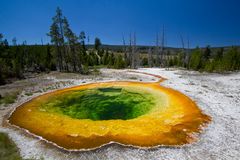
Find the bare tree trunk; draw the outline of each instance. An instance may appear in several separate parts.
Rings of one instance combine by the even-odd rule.
[[[131,68],[135,68],[135,58],[136,57],[135,53],[136,55],[135,50],[135,33],[133,34],[132,43],[132,57]]]
[[[182,35],[180,35],[180,37],[182,45],[182,54],[183,54],[181,58],[183,58],[181,60],[183,65],[185,66],[186,62],[185,64],[186,57],[185,59],[186,55],[185,50],[185,43]]]
[[[164,47],[165,43],[165,29],[163,24],[162,36],[161,49],[161,53],[160,51],[161,55],[160,60],[161,66],[164,66],[165,62],[164,64],[165,59],[164,52],[165,47],[164,49],[165,45]]]
[[[160,65],[160,57],[159,53],[160,55],[159,48],[159,36],[157,32],[156,37],[156,44],[155,48],[156,62],[156,66],[159,67]]]
[[[133,35],[134,44],[133,42],[134,46],[134,66],[135,70],[140,64],[139,55],[138,49],[137,51],[136,38],[136,34],[134,31],[134,37]]]
[[[129,60],[127,59],[129,59],[127,51],[127,49],[125,41],[124,35],[122,36],[123,46],[124,57],[126,64],[124,65],[128,66],[129,64],[128,65]]]
[[[132,37],[131,32],[129,36],[129,41],[128,54],[128,63],[131,69],[132,65]]]
[[[189,68],[188,63],[189,65],[190,53],[190,46],[189,37],[187,40],[187,46],[186,59],[186,67]]]
[[[135,68],[133,69],[137,68],[139,61],[139,56],[137,51],[136,42],[136,36],[135,32],[134,32],[132,40],[132,55],[131,68]]]
[[[152,50],[153,49],[149,48],[148,53],[148,65],[149,67],[153,67],[152,60]]]
[[[182,35],[180,35],[180,36],[182,47],[183,52],[185,49],[185,45],[184,40]]]

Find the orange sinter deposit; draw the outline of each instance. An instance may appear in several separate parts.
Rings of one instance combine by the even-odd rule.
[[[161,86],[158,82],[151,83],[137,82],[126,82],[118,81],[116,82],[109,82],[88,84],[60,90],[42,95],[31,100],[16,108],[9,118],[10,123],[26,130],[62,148],[69,150],[86,150],[93,149],[112,142],[139,147],[152,147],[160,145],[180,145],[190,143],[195,140],[193,134],[201,131],[202,126],[204,126],[210,121],[210,117],[202,113],[198,107],[191,99],[179,92],[172,89]]]

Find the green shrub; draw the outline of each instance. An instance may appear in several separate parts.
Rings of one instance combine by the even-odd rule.
[[[20,155],[17,147],[15,143],[9,138],[7,134],[3,133],[0,133],[0,159],[3,160],[20,160],[22,159]]]
[[[85,75],[89,74],[89,69],[88,65],[83,65],[83,67],[82,74],[86,74]]]
[[[19,93],[18,91],[14,91],[16,92],[8,93],[3,97],[0,99],[0,104],[10,104],[14,103],[17,98],[17,97]]]

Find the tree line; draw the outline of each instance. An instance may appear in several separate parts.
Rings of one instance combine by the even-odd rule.
[[[214,72],[223,73],[221,72],[240,70],[240,53],[239,48],[235,47],[223,48],[219,48],[214,50],[210,48],[210,46],[205,47],[207,48],[202,49],[198,47],[194,49],[193,49],[187,54],[183,52],[178,53],[177,55],[168,57],[167,64],[168,67],[172,67],[175,66],[179,67],[183,67],[190,70],[194,70],[202,72],[204,71],[209,72]]]
[[[66,55],[63,57],[59,57],[56,46],[51,44],[43,45],[27,45],[26,41],[21,44],[9,45],[9,43],[1,33],[0,35],[0,85],[8,83],[8,80],[15,79],[20,79],[24,78],[26,73],[36,73],[53,71],[70,72],[74,72],[84,74],[89,74],[91,69],[92,69],[96,66],[102,67],[101,66],[118,69],[121,68],[125,68],[125,62],[122,55],[113,53],[113,51],[106,49],[101,49],[101,42],[99,38],[96,38],[94,47],[90,48],[87,46],[78,44],[75,46],[64,46],[67,47],[73,47],[75,48],[74,52],[70,52],[70,48],[66,48]],[[75,59],[72,58],[73,54],[75,54],[74,57]]]
[[[85,43],[86,36],[84,30],[78,35],[74,33],[71,29],[67,19],[62,13],[61,9],[57,7],[56,14],[52,19],[52,24],[50,27],[50,31],[48,34],[54,47],[53,51],[56,58],[56,64],[57,70],[61,71],[72,72],[78,72],[84,74],[88,73],[88,66],[103,65],[113,66],[116,68],[122,68],[124,67],[122,54],[116,55],[107,50],[101,49],[101,41],[97,36],[95,39],[94,48],[87,49]]]
[[[6,83],[9,78],[24,78],[24,73],[31,72],[45,72],[57,70],[61,72],[74,72],[87,75],[94,66],[114,68],[118,69],[123,68],[154,67],[181,67],[192,70],[212,72],[219,72],[239,70],[240,68],[240,53],[239,48],[235,47],[214,49],[209,46],[202,48],[189,49],[189,43],[187,49],[186,48],[182,38],[181,39],[183,48],[177,51],[173,51],[164,46],[165,38],[164,27],[161,35],[157,34],[155,46],[145,47],[148,51],[143,51],[140,46],[137,45],[137,40],[136,33],[130,33],[129,37],[127,42],[124,36],[122,38],[123,44],[120,51],[117,52],[110,48],[103,48],[100,39],[96,37],[93,46],[86,45],[86,35],[84,31],[81,31],[78,35],[73,32],[67,19],[63,14],[60,8],[57,8],[56,15],[52,18],[52,22],[49,33],[46,34],[51,38],[51,44],[43,45],[27,45],[26,41],[19,45],[16,38],[12,38],[12,45],[9,45],[8,39],[5,39],[3,34],[0,34],[0,84]]]

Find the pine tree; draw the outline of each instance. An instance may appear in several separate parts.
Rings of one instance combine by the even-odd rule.
[[[82,65],[77,65],[77,51],[76,46],[78,42],[78,37],[74,34],[70,28],[68,21],[66,17],[64,17],[63,20],[63,29],[64,35],[67,41],[68,45],[68,51],[66,56],[68,60],[66,64],[73,67],[73,70],[71,71],[75,72],[80,70],[81,72],[81,68],[78,69],[76,68]],[[70,64],[68,64],[69,61]]]
[[[114,68],[116,69],[120,69],[125,67],[125,65],[122,55],[119,54],[119,56],[118,54],[114,62]]]
[[[239,67],[240,65],[240,54],[237,49],[236,47],[232,47],[232,49],[231,47],[225,55],[224,53],[223,60],[224,70],[230,71],[235,70],[236,70],[240,69]]]
[[[79,36],[80,44],[84,50],[86,50],[85,43],[86,36],[84,31],[81,31]]]
[[[56,15],[52,18],[53,22],[51,26],[50,27],[50,32],[47,34],[51,37],[51,41],[55,46],[56,50],[55,51],[57,55],[57,68],[61,71],[67,70],[66,69],[65,50],[64,41],[63,24],[63,18],[61,9],[58,7],[56,11]]]
[[[101,40],[97,37],[96,36],[94,46],[95,50],[99,51],[99,49],[101,45]]]
[[[201,69],[202,66],[201,62],[202,64],[201,58],[202,60],[202,55],[201,50],[197,47],[192,53],[190,58],[189,67],[190,69],[197,70]]]
[[[3,53],[5,50],[4,46],[3,45],[3,34],[0,33],[0,85],[6,84],[5,83],[5,79],[3,74],[4,62],[3,57],[2,59]]]
[[[219,60],[223,58],[223,56],[224,48],[220,48],[220,50],[219,48],[216,54],[215,59]]]
[[[211,51],[210,46],[207,46],[205,50],[204,49],[203,57],[205,61],[209,60],[209,59],[211,55]]]
[[[108,60],[109,54],[108,49],[104,54],[102,60],[103,58],[102,63],[103,65],[107,65],[108,64]]]
[[[59,28],[57,23],[56,18],[53,18],[53,22],[51,26],[50,27],[50,31],[48,35],[51,37],[51,41],[54,45],[55,46],[55,50],[57,58],[57,67],[61,72],[63,69],[63,59],[61,49],[61,45],[60,41],[61,41]]]
[[[112,52],[108,57],[108,67],[112,67],[114,65],[115,59],[114,54]]]

